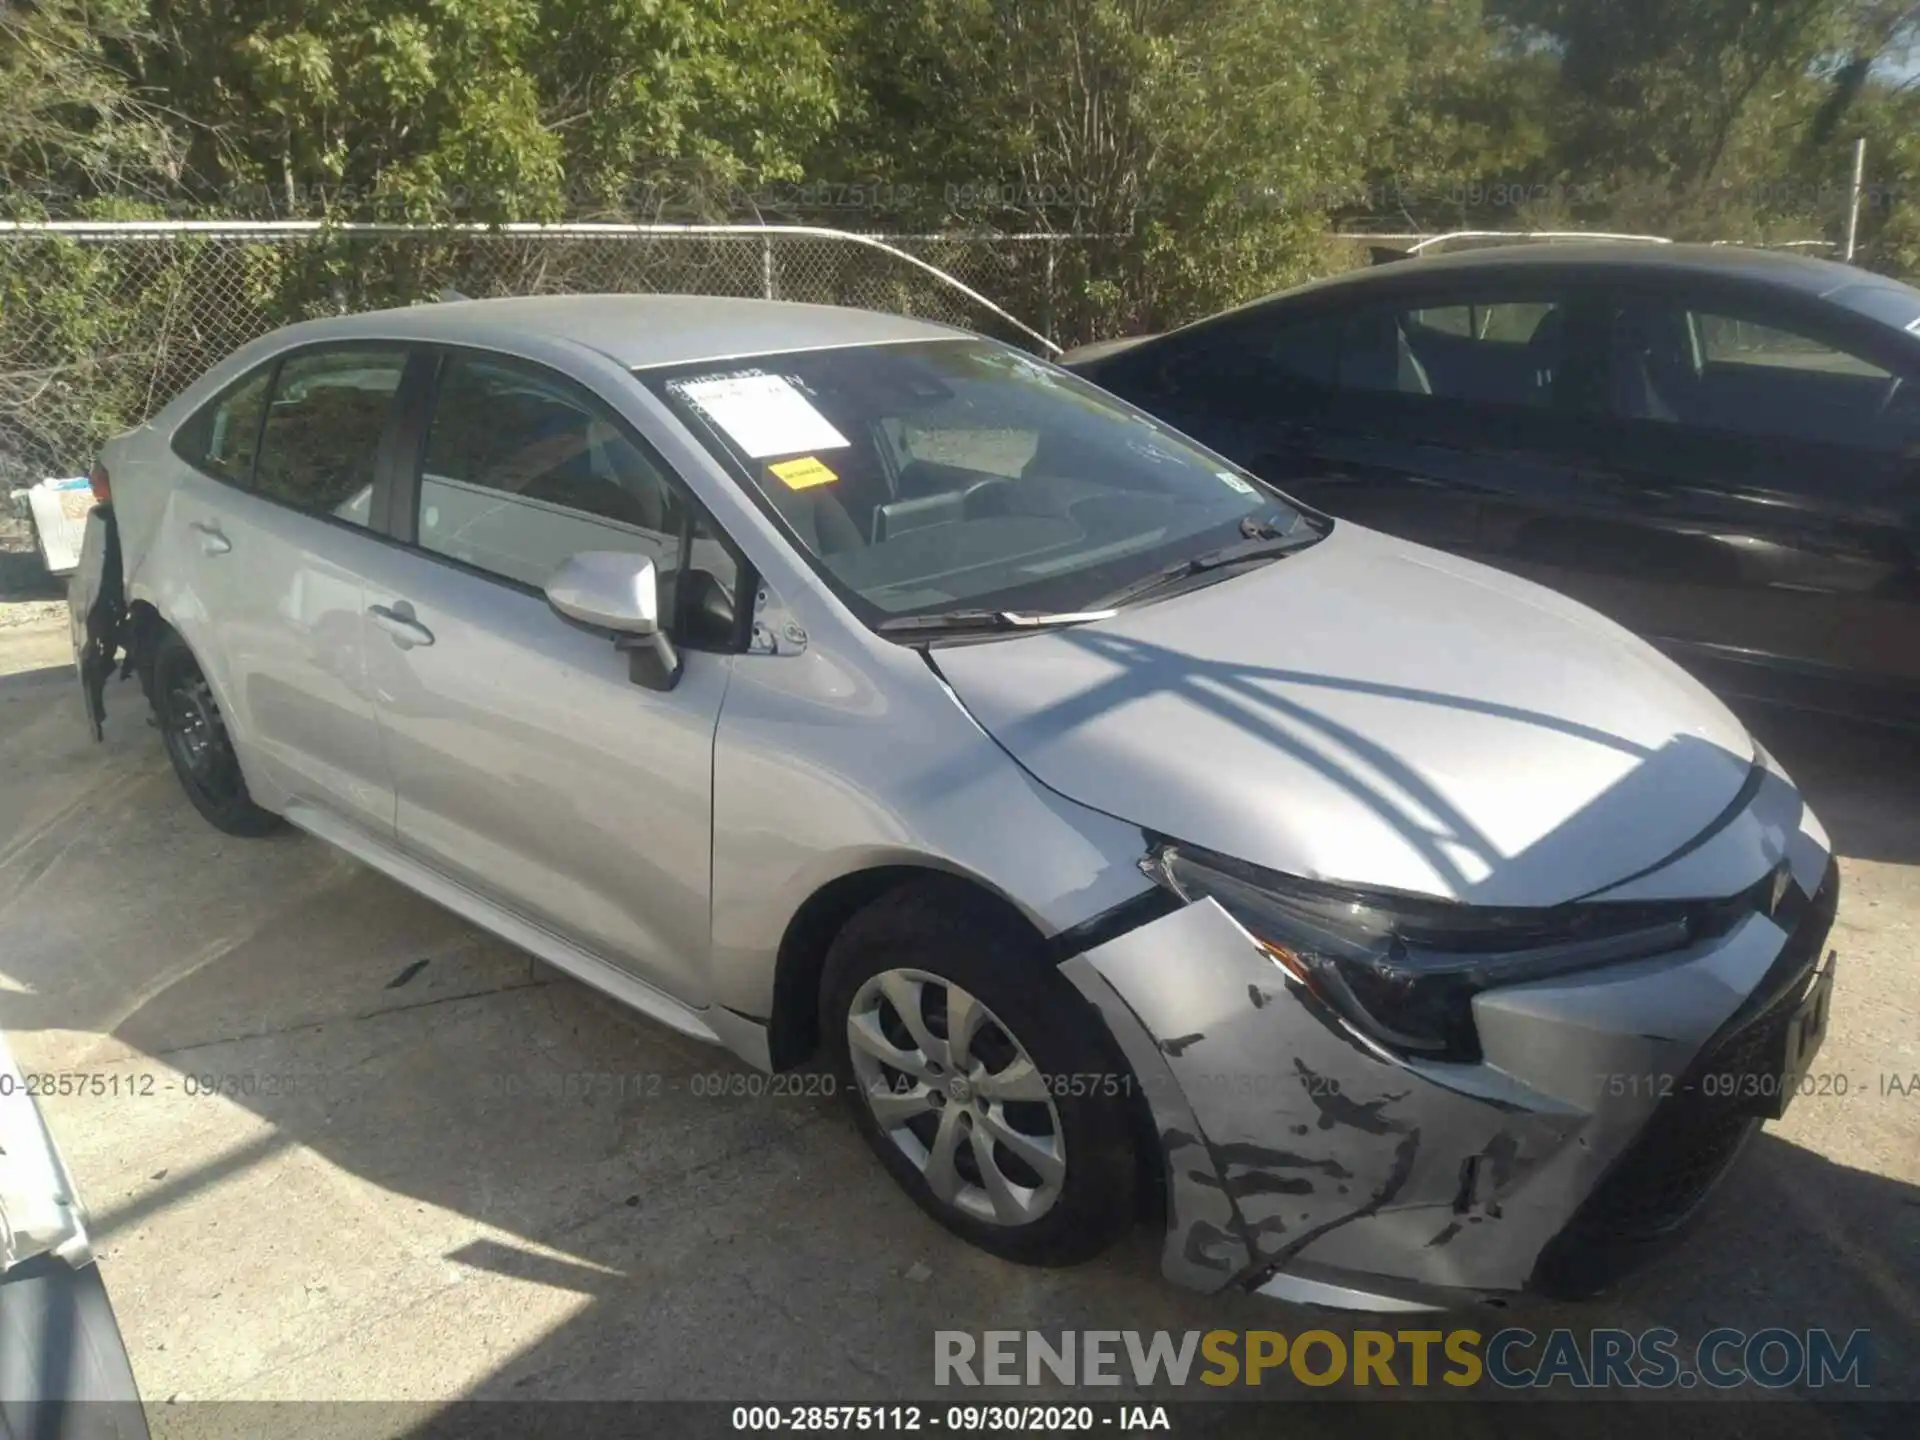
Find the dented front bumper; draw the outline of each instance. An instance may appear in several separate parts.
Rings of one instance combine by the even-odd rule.
[[[1473,1001],[1483,1058],[1478,1064],[1427,1063],[1388,1053],[1353,1030],[1264,953],[1212,900],[1190,905],[1071,958],[1062,969],[1104,1016],[1146,1097],[1164,1152],[1169,1217],[1162,1269],[1175,1282],[1209,1292],[1234,1285],[1285,1298],[1374,1310],[1431,1308],[1475,1295],[1529,1289],[1588,1294],[1692,1215],[1757,1123],[1750,1091],[1716,1070],[1764,1065],[1775,1035],[1813,983],[1838,890],[1827,838],[1785,776],[1766,757],[1750,805],[1667,865],[1616,890],[1618,898],[1720,897],[1755,890],[1755,909],[1715,939],[1670,955],[1484,992]]]

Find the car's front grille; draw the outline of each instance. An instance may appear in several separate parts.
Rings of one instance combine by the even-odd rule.
[[[1839,887],[1837,867],[1831,865],[1816,894],[1805,905],[1779,956],[1748,1002],[1701,1051],[1691,1067],[1559,1235],[1543,1251],[1532,1279],[1536,1288],[1556,1294],[1589,1294],[1625,1269],[1695,1214],[1760,1122],[1756,1104],[1769,1099],[1783,1031],[1811,984],[1837,908]]]

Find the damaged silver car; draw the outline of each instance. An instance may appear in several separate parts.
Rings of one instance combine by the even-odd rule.
[[[1504,1291],[1591,1292],[1693,1216],[1754,1129],[1797,1091],[1825,1026],[1837,881],[1827,839],[1789,778],[1701,686],[1614,624],[1536,585],[1326,517],[1052,364],[960,330],[860,311],[693,297],[560,297],[442,304],[305,323],[254,342],[104,453],[74,607],[83,681],[96,722],[111,672],[139,675],[188,798],[217,827],[247,835],[291,822],[659,1020],[776,1071],[825,1053],[880,1163],[942,1225],[1002,1257],[1046,1265],[1087,1260],[1147,1214],[1165,1223],[1164,1271],[1178,1283],[1383,1310]]]

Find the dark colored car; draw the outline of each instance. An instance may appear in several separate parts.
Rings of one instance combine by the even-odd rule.
[[[1723,692],[1920,725],[1920,289],[1835,263],[1732,247],[1589,243],[1492,248],[1390,264],[1303,286],[1164,335],[1073,351],[1064,362],[1325,512],[1476,558],[1551,585],[1654,641]]]

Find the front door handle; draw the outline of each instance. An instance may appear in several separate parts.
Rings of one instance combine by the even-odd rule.
[[[431,646],[435,639],[433,633],[416,619],[411,604],[405,601],[398,601],[391,607],[379,605],[369,606],[368,613],[375,623],[390,635],[398,647],[404,650],[419,646]]]
[[[190,528],[199,535],[202,552],[207,555],[219,555],[229,553],[233,546],[216,523],[193,522]]]

